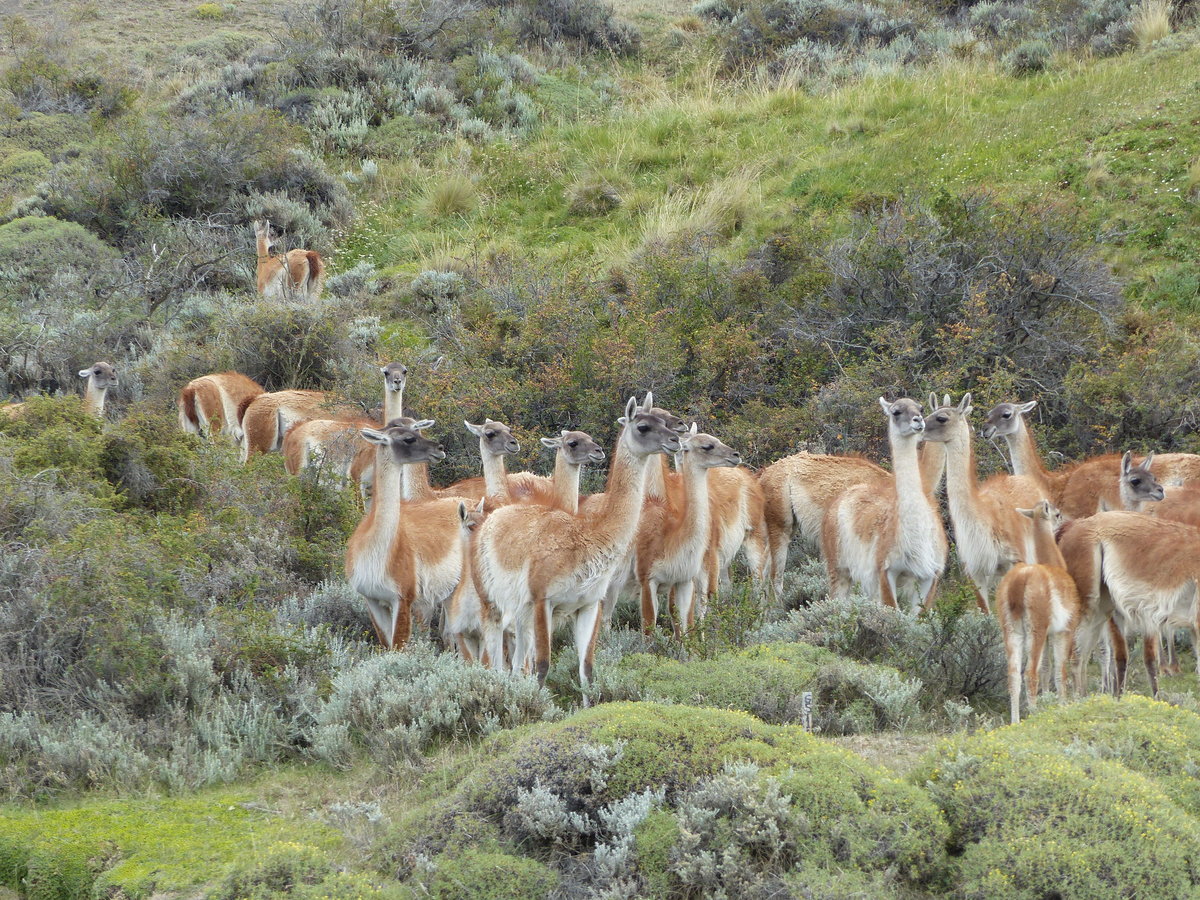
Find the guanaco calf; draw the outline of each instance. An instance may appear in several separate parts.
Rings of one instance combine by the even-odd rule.
[[[1061,513],[1044,499],[1034,509],[1018,509],[1019,513],[1031,519],[1033,524],[1036,564],[1017,563],[1004,575],[997,589],[996,599],[1007,659],[1011,723],[1016,724],[1020,718],[1021,681],[1023,667],[1029,710],[1036,708],[1039,684],[1039,672],[1047,639],[1052,642],[1058,694],[1065,699],[1067,671],[1074,635],[1080,619],[1080,598],[1055,539],[1056,531],[1063,522]]]
[[[477,591],[474,578],[470,543],[476,531],[485,518],[484,507],[486,499],[481,499],[475,507],[468,507],[467,501],[459,501],[457,506],[462,554],[462,562],[459,581],[446,604],[443,625],[444,644],[455,646],[463,658],[469,662],[478,660],[486,666],[499,667],[503,660],[491,660],[490,655],[498,645],[490,637],[500,624],[493,621],[490,608]]]
[[[272,254],[271,249],[274,243],[270,233],[270,222],[254,221],[253,226],[256,238],[257,260],[257,291],[267,298],[298,296],[309,299],[318,299],[324,278],[324,265],[320,254],[313,250],[293,249],[283,254]]]

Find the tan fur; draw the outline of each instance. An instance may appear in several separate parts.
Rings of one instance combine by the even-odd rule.
[[[462,549],[459,534],[460,523],[457,500],[437,500],[424,503],[401,503],[400,469],[415,460],[441,459],[445,454],[436,444],[420,435],[418,428],[433,424],[427,421],[410,426],[390,426],[381,430],[363,429],[362,436],[376,444],[375,500],[347,544],[345,577],[367,600],[372,622],[383,645],[394,650],[403,646],[410,637],[414,613],[428,622],[434,610],[450,597],[462,573]]]
[[[472,567],[470,546],[474,533],[485,518],[484,501],[480,500],[475,507],[469,508],[465,501],[459,501],[458,506],[462,560],[460,580],[446,604],[443,626],[444,644],[455,647],[466,661],[480,661],[484,666],[501,667],[502,659],[493,660],[490,655],[498,650],[499,644],[493,637],[498,625],[486,600],[477,590]]]
[[[241,431],[237,416],[237,408],[247,397],[251,399],[263,393],[263,388],[251,379],[237,372],[229,371],[199,377],[190,381],[181,391],[179,401],[179,419],[182,430],[188,433],[205,435],[211,438],[218,434],[226,435],[236,441],[240,439]]]
[[[289,474],[298,475],[301,471],[315,466],[323,473],[327,473],[340,480],[350,480],[353,462],[363,443],[358,432],[364,427],[378,427],[380,423],[364,418],[343,420],[315,419],[298,423],[288,431],[283,440],[282,446],[285,468]]]
[[[709,600],[715,596],[720,586],[729,584],[729,567],[739,550],[744,551],[746,564],[754,583],[761,586],[765,583],[768,566],[768,539],[765,515],[765,494],[755,474],[743,467],[713,469],[709,474],[710,536],[705,568],[698,586],[702,611]]]
[[[380,422],[386,426],[394,421],[403,420],[410,423],[415,420],[407,419],[404,415],[403,397],[407,381],[408,368],[403,363],[393,362],[380,367],[380,372],[383,376],[384,388],[384,401],[380,416]],[[350,478],[358,487],[365,506],[370,506],[373,479],[375,454],[373,445],[359,440],[353,459],[350,464]]]
[[[1122,456],[1115,454],[1093,457],[1056,470],[1046,470],[1024,414],[1035,405],[1033,401],[1025,404],[1000,404],[989,412],[984,428],[985,435],[1001,434],[1009,445],[1015,473],[1033,478],[1042,487],[1048,499],[1069,518],[1081,518],[1093,515],[1102,508],[1117,509],[1122,505],[1117,491]],[[1154,474],[1162,484],[1200,484],[1200,456],[1181,453],[1157,454],[1151,467]]]
[[[299,296],[309,299],[318,299],[323,285],[324,265],[319,254],[315,250],[293,249],[283,254],[272,254],[271,249],[273,242],[269,235],[269,223],[255,222],[254,227],[256,237],[257,257],[256,283],[258,292],[267,298]]]
[[[604,499],[574,515],[559,509],[532,504],[510,504],[491,513],[481,527],[474,548],[479,589],[498,608],[506,629],[516,635],[515,668],[524,664],[526,635],[533,631],[537,676],[543,683],[549,666],[551,626],[556,617],[572,619],[582,681],[590,681],[597,620],[601,598],[635,537],[644,494],[646,469],[652,453],[673,452],[679,447],[678,439],[658,417],[629,399]]]
[[[287,431],[298,423],[313,419],[330,419],[331,413],[344,415],[348,418],[355,417],[353,411],[345,410],[339,411],[330,409],[324,392],[307,390],[286,390],[258,395],[246,403],[240,422],[243,433],[241,445],[243,462],[256,453],[268,453],[280,450]]]
[[[819,546],[823,518],[828,507],[846,489],[861,484],[884,483],[891,477],[883,468],[861,457],[821,455],[799,453],[780,460],[763,469],[758,478],[765,497],[765,521],[768,539],[770,582],[775,595],[779,594],[787,561],[788,548],[795,529],[799,529],[801,537],[811,546]]]
[[[1198,592],[1200,584],[1200,529],[1128,511],[1111,511],[1072,522],[1061,530],[1059,546],[1079,593],[1083,614],[1079,630],[1076,687],[1082,693],[1088,660],[1101,632],[1114,617],[1121,630],[1110,629],[1110,635],[1123,642],[1122,633],[1131,630],[1145,634],[1145,660],[1153,692],[1158,693],[1158,632],[1164,624],[1192,628],[1194,639],[1200,634]],[[1119,664],[1114,689],[1119,694],[1123,686],[1124,669]]]
[[[1039,683],[1039,672],[1047,638],[1052,640],[1058,693],[1065,699],[1067,688],[1067,668],[1074,636],[1081,614],[1078,592],[1055,540],[1055,526],[1062,516],[1044,499],[1033,509],[1021,511],[1033,521],[1036,563],[1016,563],[1005,575],[997,589],[997,608],[1004,637],[1008,668],[1011,722],[1016,725],[1020,717],[1021,677],[1024,669],[1028,706],[1032,711],[1036,706]]]
[[[1178,486],[1165,488],[1165,498],[1161,501],[1143,509],[1158,519],[1178,522],[1200,528],[1200,486]]]
[[[975,586],[977,602],[982,611],[990,612],[990,598],[994,588],[1013,563],[1030,560],[1032,552],[1032,533],[1029,520],[1018,513],[1009,496],[1002,492],[982,489],[978,482],[969,415],[972,408],[968,393],[957,407],[949,405],[943,406],[926,416],[925,440],[946,443],[947,498],[959,559]]]
[[[87,379],[86,384],[83,404],[86,412],[98,418],[103,418],[107,393],[109,389],[118,383],[118,377],[115,369],[109,362],[98,362],[79,372],[79,376]]]
[[[869,596],[885,605],[896,607],[900,588],[914,586],[918,605],[928,607],[945,564],[948,549],[940,514],[928,488],[930,483],[921,470],[917,448],[924,428],[920,405],[906,397],[891,403],[879,399],[888,420],[888,435],[893,457],[894,476],[849,488],[828,506],[822,524],[822,551],[826,564],[831,597],[847,596],[851,582],[857,582]]]

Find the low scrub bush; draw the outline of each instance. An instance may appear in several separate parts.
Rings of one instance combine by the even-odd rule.
[[[503,900],[514,897],[528,898],[535,900],[549,896],[559,880],[551,869],[535,860],[498,851],[476,848],[467,848],[456,854],[444,854],[438,857],[435,863],[436,868],[426,887],[427,895],[438,900]]]
[[[77,224],[46,216],[33,216],[15,219],[0,226],[0,303],[27,302],[31,297],[40,297],[49,289],[60,271],[69,270],[88,274],[89,280],[103,287],[105,278],[111,279],[115,271],[113,265],[118,256],[117,251]]]
[[[920,712],[917,701],[922,684],[888,667],[851,662],[825,650],[802,644],[763,644],[711,659],[682,662],[645,655],[628,655],[618,664],[622,675],[631,680],[644,698],[701,706],[744,710],[769,723],[799,723],[803,692],[812,692],[814,726],[822,732],[834,734],[856,733],[904,727]]]
[[[1190,896],[1200,884],[1200,822],[1183,811],[1155,782],[1119,763],[1084,752],[1068,752],[1017,726],[946,742],[913,775],[943,811],[950,828],[949,848],[954,861],[957,890],[964,896],[1044,897],[1050,895],[1089,897],[1131,895]]]
[[[557,717],[557,710],[549,696],[534,680],[469,664],[450,654],[439,654],[426,644],[414,644],[403,652],[377,655],[335,675],[329,698],[316,714],[315,749],[317,756],[335,765],[349,764],[359,748],[375,763],[384,767],[415,760],[437,742],[478,737],[529,722]]]

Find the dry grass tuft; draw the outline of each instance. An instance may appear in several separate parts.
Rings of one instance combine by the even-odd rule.
[[[1144,50],[1171,33],[1171,0],[1142,0],[1131,14],[1131,25],[1138,47]]]
[[[662,197],[644,214],[642,224],[642,244],[668,243],[676,239],[699,235],[727,239],[740,230],[755,210],[759,201],[758,183],[760,174],[757,170],[742,170],[713,184],[705,191],[697,193],[678,193]]]
[[[441,179],[428,185],[424,193],[421,204],[423,212],[433,218],[448,218],[454,216],[465,215],[475,210],[479,202],[477,190],[471,178],[464,174],[455,173],[448,175]]]

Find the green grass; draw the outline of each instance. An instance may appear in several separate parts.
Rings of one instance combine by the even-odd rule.
[[[210,791],[187,797],[112,799],[59,808],[5,808],[0,811],[0,882],[34,900],[71,900],[76,897],[108,896],[119,889],[128,898],[148,897],[152,894],[188,892],[217,881],[232,868],[253,863],[271,848],[281,845],[300,845],[322,854],[335,854],[344,842],[341,833],[306,815],[283,815],[264,806],[251,790]]]
[[[1017,80],[986,66],[966,62],[908,77],[885,77],[856,83],[828,96],[809,96],[797,91],[723,90],[702,75],[674,86],[643,72],[624,106],[610,115],[572,124],[550,125],[526,145],[499,144],[473,150],[468,166],[481,190],[479,207],[450,223],[423,210],[422,185],[462,169],[462,147],[447,150],[391,183],[389,197],[369,212],[342,250],[345,265],[364,257],[385,268],[412,271],[416,259],[436,253],[470,259],[476,251],[511,248],[532,251],[551,261],[619,260],[672,221],[685,226],[716,192],[740,184],[734,206],[745,213],[715,229],[734,251],[747,248],[795,213],[840,221],[862,202],[914,190],[987,190],[1007,198],[1039,197],[1081,209],[1085,226],[1105,236],[1107,254],[1120,273],[1132,280],[1132,297],[1200,312],[1200,299],[1188,251],[1200,236],[1200,213],[1188,194],[1200,129],[1194,96],[1200,48],[1190,45],[1094,62],[1059,62],[1059,69]],[[572,204],[578,186],[614,172],[622,175],[621,203],[599,212]],[[1097,155],[1103,155],[1104,177],[1087,177]]]

